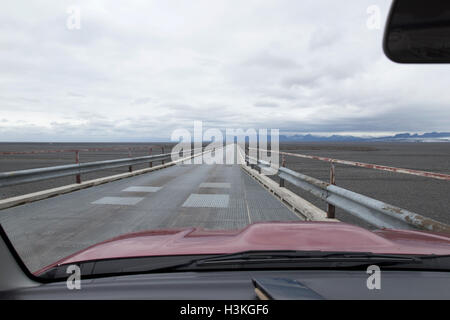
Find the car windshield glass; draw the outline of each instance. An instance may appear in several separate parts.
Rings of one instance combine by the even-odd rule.
[[[450,65],[401,64],[391,61],[383,51],[384,31],[392,0],[274,0],[252,1],[222,0],[176,1],[18,1],[4,2],[0,15],[0,224],[12,246],[29,271],[48,280],[81,266],[83,275],[161,271],[254,268],[367,268],[370,264],[401,269],[445,270],[448,260],[415,260],[425,256],[446,256],[450,254],[450,90]],[[388,40],[394,50],[398,44],[395,29]],[[408,54],[419,54],[418,48],[409,48]]]

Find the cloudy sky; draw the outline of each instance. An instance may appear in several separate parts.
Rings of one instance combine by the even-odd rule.
[[[381,45],[384,25],[391,0],[238,0],[78,1],[27,1],[4,1],[0,14],[0,141],[137,141],[169,139],[173,129],[192,128],[194,120],[204,121],[204,127],[225,128],[277,128],[286,133],[301,133],[373,135],[402,132],[450,131],[450,66],[401,65],[391,62],[384,56]],[[367,21],[375,16],[368,8],[374,5],[380,10],[381,28],[368,28]],[[80,29],[76,25],[78,8],[80,12]]]

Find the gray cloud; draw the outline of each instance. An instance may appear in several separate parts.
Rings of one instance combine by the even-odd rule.
[[[133,100],[131,104],[134,105],[141,105],[149,103],[151,100],[151,98],[147,97],[143,97],[145,98],[140,98]]]
[[[229,128],[275,128],[291,132],[351,132],[450,131],[450,93],[447,88],[450,82],[450,66],[395,65],[384,56],[381,46],[383,30],[370,30],[366,28],[367,6],[378,4],[385,19],[391,0],[353,0],[342,3],[332,0],[315,1],[271,0],[260,2],[245,2],[234,0],[183,2],[172,0],[152,2],[143,1],[121,2],[79,0],[75,4],[81,8],[81,30],[66,29],[67,9],[74,1],[63,0],[34,2],[16,1],[4,3],[0,16],[0,140],[30,140],[34,139],[75,141],[79,140],[96,141],[168,138],[175,128],[192,128],[194,120],[203,120],[205,127]]]
[[[254,104],[255,107],[268,108],[274,108],[279,107],[279,104],[277,103],[262,101],[258,102]]]

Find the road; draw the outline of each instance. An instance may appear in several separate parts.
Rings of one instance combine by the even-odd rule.
[[[263,221],[286,221],[299,220],[299,217],[245,173],[238,165],[205,165],[181,164],[164,169],[51,198],[0,211],[0,221],[18,252],[29,269],[34,271],[96,243],[127,233],[153,229],[172,229],[190,227],[196,227],[208,229],[239,229],[251,223]],[[227,148],[226,154],[230,154],[232,148]]]

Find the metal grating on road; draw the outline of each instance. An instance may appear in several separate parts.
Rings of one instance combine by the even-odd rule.
[[[250,217],[252,222],[275,221],[298,221],[299,217],[284,208],[272,209],[250,208]]]
[[[94,204],[98,204],[117,205],[135,205],[144,199],[145,198],[137,197],[104,197],[94,202],[91,203]]]
[[[191,194],[182,206],[185,207],[202,207],[207,208],[205,207],[212,208],[227,208],[229,203],[229,195],[219,194]]]
[[[204,182],[206,183],[201,183],[199,187],[202,188],[229,188],[231,187],[230,183],[226,183],[208,182]]]
[[[149,193],[156,192],[162,189],[162,187],[155,187],[141,186],[138,186],[134,187],[129,187],[121,191],[124,192],[147,192]]]

